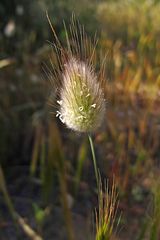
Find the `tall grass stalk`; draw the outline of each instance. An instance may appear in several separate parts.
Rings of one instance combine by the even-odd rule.
[[[53,109],[56,102],[58,106],[56,113],[56,117],[69,128],[77,132],[89,134],[88,135],[92,156],[94,169],[98,192],[99,206],[99,215],[97,218],[97,231],[96,240],[109,240],[112,234],[114,222],[116,201],[114,189],[113,187],[110,197],[107,189],[105,198],[103,200],[103,191],[101,185],[102,185],[99,177],[93,141],[90,133],[94,132],[101,125],[105,115],[105,97],[104,93],[105,85],[105,63],[106,58],[102,59],[96,58],[96,53],[97,39],[95,39],[93,43],[87,36],[83,28],[75,18],[73,15],[68,31],[64,22],[64,29],[66,37],[67,48],[64,47],[59,40],[47,14],[47,16],[50,26],[54,36],[54,40],[55,44],[53,45],[58,64],[52,63],[52,68],[53,74],[51,74],[51,82],[57,90],[57,99],[51,99],[50,104]],[[65,200],[65,183],[63,167],[64,158],[59,150],[63,146],[59,146],[58,149],[55,149],[55,154],[60,161],[60,165],[58,169],[62,194]],[[100,59],[99,66],[97,69],[98,64],[95,60]],[[54,143],[60,138],[54,138]],[[73,237],[69,231],[70,240]],[[70,230],[70,225],[69,223],[68,230]],[[66,211],[66,202],[64,202]],[[61,145],[59,143],[53,145]]]
[[[55,164],[57,170],[60,187],[61,195],[61,201],[63,209],[66,226],[68,238],[68,240],[74,240],[74,236],[72,218],[71,213],[68,205],[67,194],[68,194],[67,189],[67,184],[65,168],[65,160],[64,155],[62,149],[62,144],[58,129],[55,123],[53,123],[54,128],[54,132],[53,137],[52,139],[54,143],[53,146],[53,156],[55,156],[55,160],[54,164]]]

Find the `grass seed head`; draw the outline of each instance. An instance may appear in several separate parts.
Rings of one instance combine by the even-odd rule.
[[[65,65],[64,69],[63,78],[63,84],[60,90],[60,99],[58,102],[60,105],[60,110],[58,115],[61,121],[65,123],[68,127],[76,131],[83,132],[92,131],[96,129],[101,124],[104,114],[105,110],[104,97],[102,90],[98,82],[95,74],[92,70],[90,66],[87,66],[87,64],[72,57]]]
[[[65,29],[67,44],[67,48],[63,48],[52,26],[51,27],[53,31],[55,38],[55,42],[54,46],[57,57],[58,68],[55,68],[53,72],[54,79],[58,84],[58,101],[57,99],[58,108],[56,112],[56,116],[69,128],[76,131],[81,132],[91,132],[96,130],[101,124],[104,117],[105,111],[105,99],[103,91],[104,75],[104,63],[103,61],[97,74],[95,70],[95,66],[94,62],[96,53],[95,52],[95,48],[96,44],[95,42],[92,44],[90,39],[88,39],[84,31],[84,28],[77,22],[73,16],[68,32],[65,25]]]

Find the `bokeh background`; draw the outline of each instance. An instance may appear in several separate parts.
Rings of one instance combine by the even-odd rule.
[[[119,197],[119,206],[118,211],[122,216],[116,235],[113,239],[139,240],[143,239],[156,240],[160,239],[160,149],[160,0],[108,0],[104,1],[98,0],[0,0],[0,164],[6,183],[10,199],[15,209],[43,239],[67,239],[66,226],[68,215],[72,215],[73,221],[72,227],[77,239],[94,239],[94,208],[97,204],[96,195],[96,186],[88,141],[85,135],[78,135],[67,129],[50,112],[47,105],[47,99],[52,90],[43,67],[47,65],[54,54],[50,43],[53,42],[53,36],[46,15],[47,10],[60,41],[65,44],[65,33],[63,25],[63,19],[68,26],[73,11],[92,39],[96,31],[99,39],[98,50],[108,54],[106,70],[107,112],[103,127],[94,134],[94,140],[99,168],[102,176],[112,182],[113,176],[116,180]],[[17,230],[8,208],[3,190],[0,194],[0,239],[4,240],[25,239],[32,239],[21,228]],[[1,191],[4,186],[1,175]],[[66,210],[64,202],[70,207]]]

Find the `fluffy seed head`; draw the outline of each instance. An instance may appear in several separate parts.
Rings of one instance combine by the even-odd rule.
[[[63,83],[62,87],[60,91],[60,96],[61,100],[59,101],[60,105],[60,114],[59,116],[62,122],[63,122],[70,128],[77,131],[82,132],[92,131],[96,129],[101,123],[104,115],[105,110],[104,101],[104,96],[95,74],[89,66],[83,62],[81,62],[73,58],[71,58],[68,63],[65,64],[65,69],[63,75]]]
[[[94,67],[95,45],[92,47],[91,43],[85,35],[84,30],[81,26],[76,24],[74,19],[70,27],[70,32],[67,31],[65,26],[66,37],[67,43],[67,49],[64,49],[61,45],[52,27],[56,40],[57,45],[55,44],[54,46],[57,54],[58,70],[54,71],[54,79],[59,80],[60,83],[58,89],[58,98],[57,102],[58,106],[58,110],[56,112],[56,116],[69,128],[79,132],[88,132],[95,131],[101,124],[104,116],[105,110],[105,100],[103,90],[103,85],[104,75],[103,77],[104,69],[104,61],[99,70],[99,74],[97,74]]]

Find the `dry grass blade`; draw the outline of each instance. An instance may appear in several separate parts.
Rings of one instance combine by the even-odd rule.
[[[5,180],[2,168],[1,169],[1,165],[0,168],[0,190],[2,191],[4,198],[5,202],[16,225],[18,224],[23,230],[28,237],[33,240],[43,240],[43,238],[36,233],[25,221],[21,216],[19,216],[15,210],[10,197],[7,189]]]
[[[16,62],[16,60],[14,59],[9,58],[7,59],[0,60],[0,69],[8,66]]]
[[[36,233],[26,222],[23,218],[17,215],[17,221],[23,230],[30,239],[35,240],[43,240],[43,238]]]

